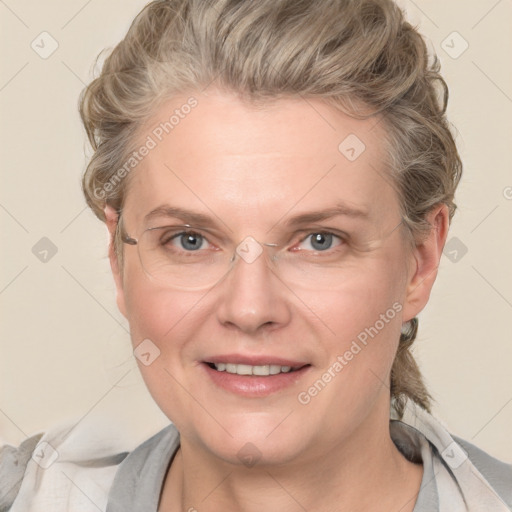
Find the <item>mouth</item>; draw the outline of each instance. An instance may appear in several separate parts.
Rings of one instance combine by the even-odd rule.
[[[220,363],[206,362],[206,363],[210,368],[219,372],[225,372],[231,374],[236,374],[242,376],[271,376],[283,373],[293,373],[307,366],[311,366],[308,364],[303,364],[294,366],[275,364],[255,365],[219,362]]]
[[[200,365],[213,383],[220,388],[231,393],[248,398],[262,398],[298,385],[310,372],[312,364],[269,356],[246,356],[233,354],[208,358]]]

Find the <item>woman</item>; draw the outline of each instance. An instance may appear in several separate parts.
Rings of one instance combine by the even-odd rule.
[[[444,114],[448,92],[435,63],[429,63],[424,42],[391,1],[279,1],[173,0],[151,2],[137,17],[124,40],[113,50],[100,75],[81,95],[81,115],[94,151],[83,181],[87,203],[110,230],[110,261],[120,310],[129,321],[134,353],[149,391],[172,424],[130,453],[100,453],[78,459],[64,457],[71,432],[52,433],[27,440],[18,451],[3,452],[3,472],[11,477],[2,484],[4,509],[9,510],[206,511],[306,510],[505,511],[512,506],[512,466],[499,462],[469,443],[450,435],[430,414],[430,398],[409,349],[418,328],[417,316],[427,303],[455,207],[453,200],[462,166]]]

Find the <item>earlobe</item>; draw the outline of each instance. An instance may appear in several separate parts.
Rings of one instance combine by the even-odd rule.
[[[110,264],[116,287],[116,302],[121,313],[126,317],[126,311],[124,297],[124,289],[123,285],[122,272],[119,264],[119,260],[115,250],[115,242],[119,216],[116,210],[109,205],[106,205],[104,209],[105,219],[106,224],[109,234],[109,247],[108,251]]]
[[[116,210],[111,206],[107,204],[104,208],[105,221],[109,230],[111,234],[116,229],[119,216]]]
[[[435,207],[427,216],[427,220],[432,227],[426,238],[416,245],[412,252],[411,258],[412,262],[407,287],[403,313],[403,321],[405,322],[413,318],[424,308],[428,301],[434,283],[437,275],[437,271],[447,235],[449,224],[449,211],[447,206],[443,204]]]

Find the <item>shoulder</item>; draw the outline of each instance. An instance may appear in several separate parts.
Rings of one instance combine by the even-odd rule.
[[[490,485],[511,509],[512,507],[512,464],[500,460],[492,456],[468,441],[454,435],[453,438],[462,448],[472,463],[485,478]]]
[[[420,407],[414,404],[408,403],[402,422],[408,426],[410,432],[416,432],[412,436],[416,441],[421,437],[428,441],[428,452],[432,462],[438,494],[440,501],[447,503],[454,509],[465,503],[473,511],[510,511],[512,507],[512,465],[495,458],[473,444],[450,433],[448,428],[438,419]],[[408,441],[408,445],[414,447],[414,443]]]
[[[55,512],[68,511],[71,503],[75,510],[86,511],[105,510],[110,486],[119,465],[127,455],[127,451],[120,449],[119,441],[109,436],[100,438],[93,432],[67,425],[57,427],[45,433],[40,433],[30,437],[17,447],[6,445],[0,448],[0,512],[25,512],[29,510],[35,512],[51,510]]]
[[[180,435],[175,425],[171,424],[143,443],[131,452],[121,464],[113,482],[109,496],[108,505],[108,512],[125,512],[129,510],[156,510],[158,506],[158,501],[161,491],[161,486],[170,462],[179,449],[180,441]]]
[[[17,447],[6,445],[0,447],[0,512],[9,510],[20,489],[21,485],[27,465],[38,442],[44,434],[40,433],[30,437]]]

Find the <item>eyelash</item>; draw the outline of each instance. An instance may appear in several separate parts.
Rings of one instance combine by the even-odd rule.
[[[347,237],[325,229],[321,229],[314,231],[301,231],[307,234],[299,240],[298,244],[301,244],[307,240],[311,236],[320,234],[326,236],[332,235],[334,238],[339,240],[339,244],[324,251],[318,250],[307,251],[321,254],[324,253],[330,254],[335,251],[337,247],[343,246],[347,241]],[[163,246],[174,240],[179,240],[180,236],[191,235],[200,237],[209,244],[211,244],[206,236],[197,231],[187,230],[172,234],[170,237],[164,236],[161,238],[160,242]],[[196,251],[189,251],[181,247],[177,249],[189,253],[199,252],[200,248]],[[301,251],[301,248],[296,250]]]
[[[332,235],[333,239],[335,238],[339,240],[338,244],[324,251],[320,251],[314,250],[311,252],[320,253],[329,253],[336,252],[336,248],[344,245],[346,241],[345,238],[330,231],[316,231],[310,232],[305,237],[300,240],[300,244],[307,240],[311,236],[320,234],[321,235],[326,236]]]

